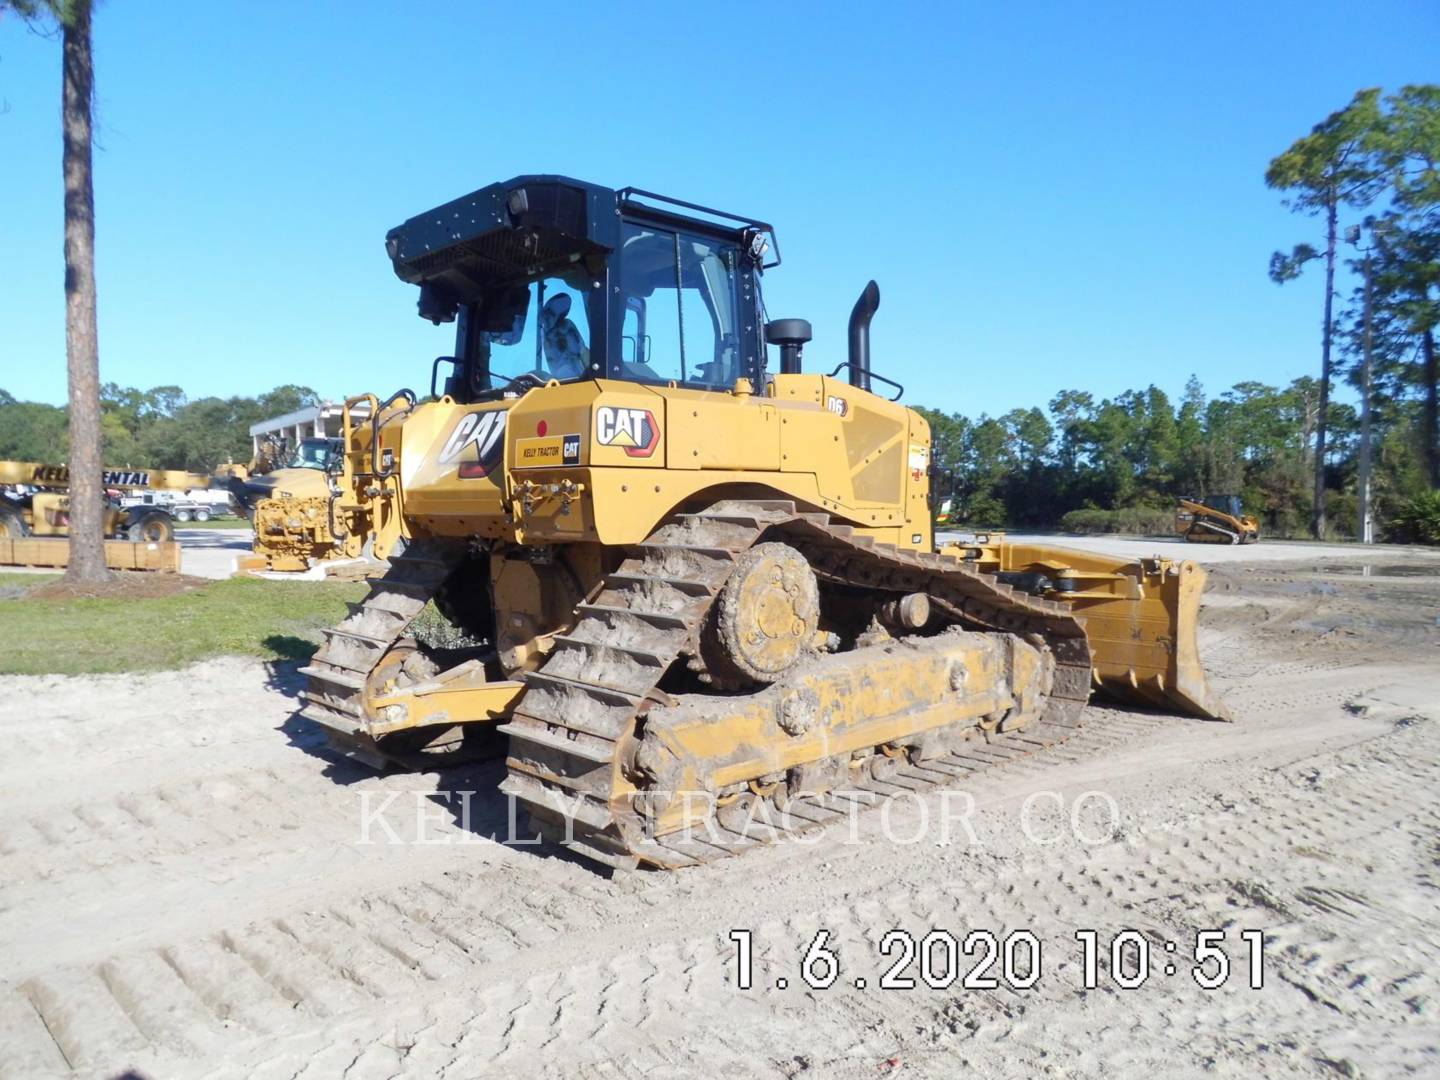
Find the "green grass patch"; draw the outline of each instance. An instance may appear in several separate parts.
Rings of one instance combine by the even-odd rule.
[[[346,615],[345,601],[359,601],[367,591],[364,583],[290,582],[236,578],[170,596],[88,599],[0,598],[0,674],[85,674],[169,670],[219,655],[253,656],[268,660],[306,660],[320,644],[320,629],[338,624]],[[0,584],[41,584],[54,576],[0,574]]]

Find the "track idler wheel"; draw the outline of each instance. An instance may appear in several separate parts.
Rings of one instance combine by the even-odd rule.
[[[701,659],[711,682],[720,688],[737,689],[779,681],[814,650],[820,611],[818,583],[804,555],[785,543],[769,542],[752,547],[741,556],[712,608],[701,636]]]
[[[433,677],[438,670],[437,665],[425,655],[413,639],[406,638],[398,641],[383,655],[366,677],[364,693],[364,710],[371,720],[384,720],[374,701],[407,686]]]

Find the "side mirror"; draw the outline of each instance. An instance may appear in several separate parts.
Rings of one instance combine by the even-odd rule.
[[[443,363],[448,363],[452,365],[452,372],[457,371],[460,363],[459,359],[453,356],[440,356],[435,358],[432,365],[432,374],[430,384],[430,396],[433,398],[437,396],[436,392],[439,366]],[[454,377],[454,373],[446,379],[446,393],[449,393]]]

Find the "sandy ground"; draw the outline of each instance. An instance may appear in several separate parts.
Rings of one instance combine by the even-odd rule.
[[[182,572],[188,575],[214,579],[225,579],[233,576],[237,557],[252,552],[252,531],[248,528],[182,528],[176,528],[176,537],[181,543]]]
[[[1433,549],[1392,545],[1374,545],[1368,548],[1352,543],[1327,543],[1311,541],[1262,541],[1253,545],[1194,544],[1175,538],[1143,538],[1057,534],[1037,534],[1013,532],[1004,534],[1011,542],[1045,544],[1082,550],[1140,557],[1159,555],[1173,559],[1189,559],[1205,565],[1275,562],[1303,563],[1336,560],[1383,565],[1413,561],[1440,560],[1440,553]],[[967,535],[955,532],[939,532],[937,543]]]
[[[156,677],[0,678],[0,791],[0,1076],[112,1075],[128,1068],[152,1077],[637,1076],[1387,1076],[1440,1074],[1440,582],[1435,559],[1386,551],[1387,573],[1361,576],[1363,561],[1274,562],[1264,546],[1213,570],[1201,644],[1209,667],[1237,717],[1230,725],[1092,705],[1081,733],[1054,750],[982,773],[964,786],[976,809],[956,825],[956,797],[933,793],[829,831],[822,844],[787,843],[690,871],[607,878],[550,850],[500,844],[508,828],[494,763],[443,774],[377,776],[327,761],[315,731],[293,715],[299,683],[292,671],[227,659]],[[887,931],[1033,933],[1043,948],[1039,979],[1029,988],[946,986],[945,937],[932,937],[931,987],[880,989]],[[1128,929],[1149,941],[1148,978],[1126,990],[1109,974],[1110,941]],[[1191,978],[1196,933],[1220,930],[1230,978],[1208,991]],[[840,964],[832,986],[804,984],[801,958],[822,929]],[[1095,989],[1086,989],[1076,930],[1096,930],[1102,956]],[[738,989],[732,929],[752,933],[754,986]],[[1263,930],[1262,989],[1252,989],[1245,930]],[[962,978],[981,960],[978,950],[959,962]],[[1027,970],[1017,943],[1012,983]],[[1132,951],[1119,978],[1136,982]]]

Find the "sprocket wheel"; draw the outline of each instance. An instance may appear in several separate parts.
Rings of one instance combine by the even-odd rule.
[[[759,544],[743,553],[712,607],[700,640],[700,658],[711,683],[721,689],[737,689],[778,681],[813,651],[820,611],[818,581],[803,555],[786,543],[772,542]]]

